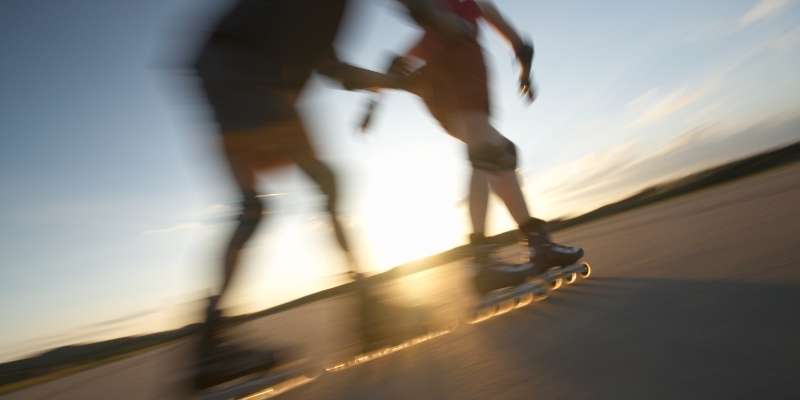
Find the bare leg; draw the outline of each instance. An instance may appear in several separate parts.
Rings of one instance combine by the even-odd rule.
[[[489,183],[487,173],[473,168],[470,180],[468,200],[472,229],[473,233],[481,236],[485,233],[485,229],[489,196]]]
[[[239,265],[239,259],[241,251],[255,231],[262,216],[263,207],[256,196],[255,187],[255,179],[256,171],[253,164],[242,150],[247,145],[241,141],[247,140],[244,136],[231,134],[222,138],[222,148],[232,176],[242,195],[242,203],[237,225],[227,243],[222,258],[221,279],[215,295],[210,297],[206,309],[205,322],[200,346],[202,354],[208,354],[214,351],[219,340],[219,332],[221,328],[221,313],[219,306],[223,297],[228,292]]]
[[[221,280],[216,303],[227,293],[239,265],[240,253],[255,231],[262,217],[263,206],[256,196],[255,180],[256,174],[256,166],[242,151],[241,147],[244,143],[237,143],[237,137],[226,136],[223,140],[224,151],[232,176],[242,195],[241,208],[236,227],[231,236],[224,251],[222,262],[223,266]]]
[[[503,171],[489,175],[489,182],[493,190],[503,201],[510,213],[512,217],[519,226],[528,221],[531,217],[528,209],[527,204],[521,189],[516,171]]]
[[[466,143],[469,147],[498,145],[505,142],[505,138],[491,125],[487,114],[480,112],[465,112],[454,115],[448,122],[447,130],[454,136]],[[492,189],[501,199],[517,224],[522,225],[531,219],[525,198],[522,192],[516,170],[502,170],[500,171],[480,171],[485,177]],[[485,213],[476,208],[475,213],[470,212],[473,219],[473,228],[475,228],[475,218],[483,214],[485,219]],[[480,189],[479,185],[471,186],[471,191]],[[480,192],[474,195],[481,196]],[[477,199],[474,204],[479,204]],[[478,226],[483,227],[482,222]]]
[[[346,234],[338,214],[338,202],[339,198],[338,189],[335,176],[332,170],[324,163],[318,159],[314,158],[306,158],[297,161],[298,165],[317,185],[322,193],[326,195],[326,211],[330,219],[334,232],[337,243],[344,253],[350,268],[350,274],[360,274],[361,269],[353,254]]]
[[[501,198],[527,240],[530,251],[531,274],[541,274],[551,267],[569,265],[580,259],[584,255],[581,248],[557,244],[552,242],[546,226],[546,222],[530,216],[525,199],[520,186],[516,170],[508,167],[514,164],[515,156],[512,144],[490,125],[486,113],[464,113],[456,116],[451,123],[453,134],[461,139],[470,147],[471,161],[486,170],[487,179],[494,192]]]
[[[227,292],[232,280],[239,265],[240,253],[246,244],[253,235],[260,221],[263,208],[259,201],[256,197],[255,192],[244,193],[242,209],[237,226],[232,235],[224,252],[223,261],[223,274],[221,283],[218,294],[220,298]]]

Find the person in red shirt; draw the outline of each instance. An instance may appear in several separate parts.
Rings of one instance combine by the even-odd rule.
[[[517,161],[517,150],[515,145],[493,127],[490,121],[491,111],[486,67],[482,50],[477,40],[478,23],[482,19],[495,29],[512,47],[521,65],[519,83],[521,93],[532,103],[535,99],[535,92],[531,82],[533,47],[523,39],[489,0],[439,0],[440,7],[459,17],[473,32],[469,38],[446,36],[432,30],[426,30],[420,41],[404,55],[394,60],[390,69],[414,76],[415,85],[410,90],[421,97],[432,114],[448,133],[466,144],[472,169],[469,194],[469,208],[473,232],[470,236],[477,264],[483,267],[480,271],[489,273],[497,264],[491,261],[491,249],[484,234],[489,191],[493,190],[502,200],[528,241],[531,252],[528,275],[539,275],[554,266],[564,266],[577,262],[583,255],[583,249],[554,243],[551,239],[544,221],[531,216],[516,173]],[[498,278],[501,282],[497,286],[504,286],[504,278]],[[489,280],[498,274],[488,274]]]

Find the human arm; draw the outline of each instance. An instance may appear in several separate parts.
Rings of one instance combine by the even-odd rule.
[[[531,101],[535,100],[536,94],[531,82],[532,68],[532,64],[534,53],[533,45],[525,40],[520,35],[492,2],[488,0],[477,0],[476,2],[481,10],[484,20],[496,30],[509,44],[513,49],[518,60],[521,66],[519,82],[521,93]]]
[[[397,89],[403,88],[406,83],[406,78],[399,74],[395,73],[381,73],[357,67],[341,61],[337,57],[332,57],[317,68],[320,73],[340,82],[345,89],[350,90],[362,90]]]

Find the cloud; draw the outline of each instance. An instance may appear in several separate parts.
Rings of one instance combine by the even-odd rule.
[[[201,223],[180,223],[175,225],[163,228],[154,229],[145,231],[142,233],[145,235],[166,234],[178,232],[199,230],[205,228],[205,225]]]
[[[800,138],[797,133],[800,128],[800,110],[774,115],[751,126],[727,129],[717,123],[702,125],[676,136],[659,150],[647,151],[636,143],[602,150],[566,165],[561,165],[539,176],[529,177],[537,182],[539,199],[549,217],[581,213],[640,191],[650,185],[672,179],[734,159],[747,156],[796,141]]]
[[[605,181],[606,177],[614,175],[636,161],[640,153],[636,142],[628,142],[589,154],[578,159],[556,167],[536,179],[540,194],[548,196],[566,192],[573,193],[586,191],[598,184]]]
[[[786,32],[769,42],[767,46],[773,49],[784,50],[792,49],[796,47],[800,46],[800,26]]]
[[[628,125],[633,128],[638,128],[655,123],[691,105],[701,98],[706,92],[706,88],[693,89],[685,86],[674,90],[664,95],[660,94],[660,89],[652,89],[630,102],[626,107],[629,112],[638,116]]]
[[[668,143],[664,147],[662,151],[656,153],[656,156],[661,156],[670,153],[678,152],[704,141],[723,135],[724,131],[720,127],[720,123],[716,123],[712,124],[704,124],[691,129],[686,132],[676,136]]]
[[[217,204],[211,204],[201,207],[189,210],[182,218],[183,219],[193,221],[198,220],[205,221],[218,219],[222,217],[228,217],[237,213],[238,209],[237,205],[235,204],[215,203]]]
[[[770,17],[785,9],[790,2],[790,0],[759,0],[756,4],[745,13],[739,20],[739,27],[742,28],[749,26],[757,22]]]
[[[203,215],[209,215],[209,214],[213,215],[225,212],[228,212],[234,208],[228,204],[213,204],[208,206],[202,211]]]

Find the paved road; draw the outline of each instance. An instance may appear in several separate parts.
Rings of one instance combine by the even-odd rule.
[[[584,245],[596,272],[591,279],[556,292],[550,299],[473,326],[463,326],[439,338],[345,371],[329,374],[282,396],[286,399],[406,399],[411,398],[490,399],[800,398],[800,386],[796,382],[800,365],[800,267],[800,165],[795,165],[558,233],[557,240]],[[407,338],[424,331],[437,331],[447,327],[474,301],[464,263],[458,262],[401,279],[379,288],[382,308],[361,332],[357,296],[343,296],[242,325],[236,333],[245,342],[303,344],[308,357],[328,366],[362,351],[365,336],[375,341]],[[158,399],[187,397],[182,372],[187,367],[187,341],[153,352],[8,395],[8,399]],[[509,248],[510,257],[519,249]]]

